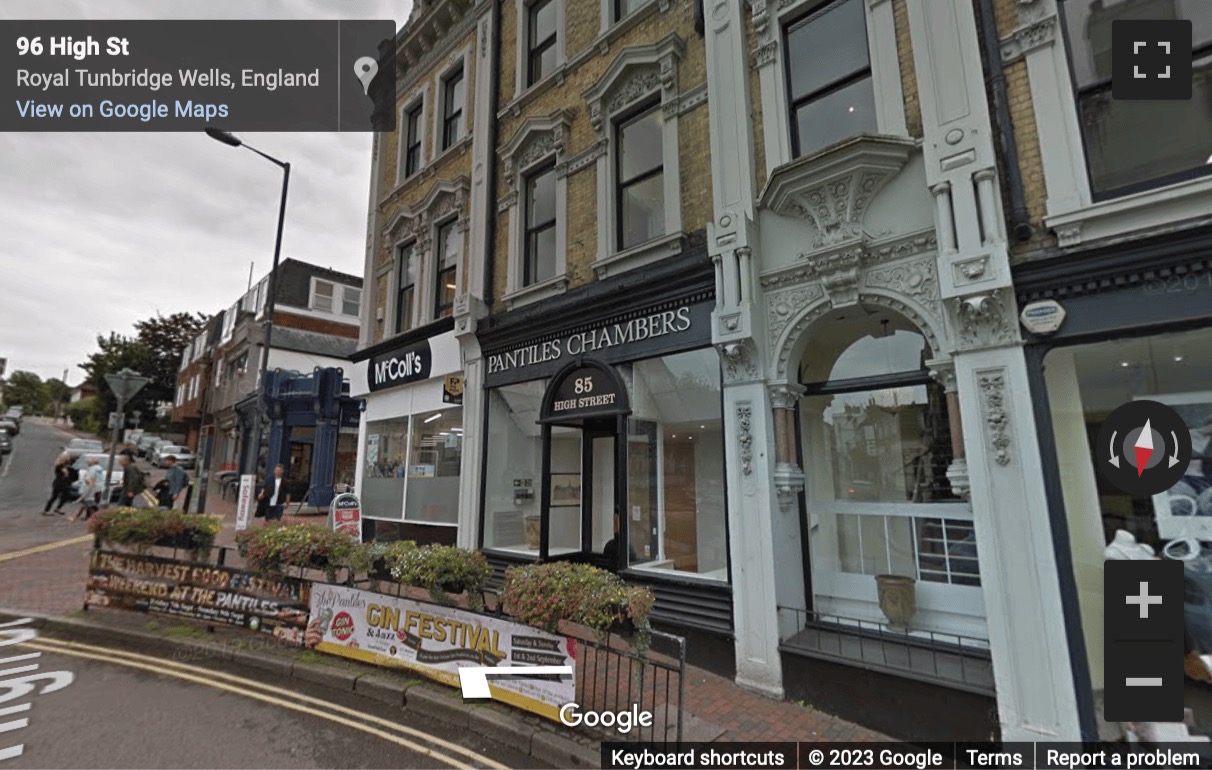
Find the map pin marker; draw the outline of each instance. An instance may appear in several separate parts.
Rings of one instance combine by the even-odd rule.
[[[377,61],[370,57],[362,57],[357,59],[354,65],[355,72],[358,78],[363,85],[364,89],[364,93],[368,94],[369,86],[376,76],[378,69]]]

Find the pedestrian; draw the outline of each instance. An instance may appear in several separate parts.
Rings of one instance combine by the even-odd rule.
[[[80,497],[80,507],[76,514],[71,518],[72,523],[76,521],[83,515],[86,520],[92,516],[100,506],[103,492],[106,488],[106,470],[102,467],[98,458],[93,457],[88,460],[87,465],[80,478],[82,493]]]
[[[123,450],[120,456],[119,461],[123,469],[123,480],[120,504],[125,507],[130,507],[134,505],[134,501],[141,496],[146,489],[145,475],[136,465],[133,454],[130,450]]]
[[[187,473],[177,465],[176,456],[168,455],[163,460],[167,467],[166,475],[164,479],[156,485],[160,507],[167,509],[175,508],[189,482]]]
[[[274,469],[274,478],[268,488],[262,490],[260,497],[265,500],[266,506],[265,518],[267,522],[272,521],[279,521],[283,518],[285,507],[290,505],[290,497],[285,485],[284,474],[286,467],[282,464],[277,464]]]
[[[54,506],[54,512],[65,516],[62,505],[72,500],[72,485],[76,477],[76,472],[72,467],[72,460],[68,454],[63,453],[58,458],[54,467],[52,485],[52,493],[41,515],[51,515],[52,506]]]

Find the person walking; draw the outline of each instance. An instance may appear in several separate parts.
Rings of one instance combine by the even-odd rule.
[[[183,469],[179,467],[175,456],[169,455],[163,461],[167,467],[165,478],[156,485],[160,507],[166,509],[175,509],[188,483],[188,476]]]
[[[54,467],[52,485],[52,493],[50,498],[47,502],[42,515],[51,515],[52,506],[54,506],[54,512],[65,516],[61,506],[72,499],[72,484],[75,479],[76,472],[72,467],[72,462],[69,454],[63,453],[58,458]]]
[[[277,464],[274,469],[274,478],[268,488],[262,490],[260,496],[266,503],[266,511],[265,516],[266,522],[282,520],[285,508],[290,505],[290,497],[286,487],[284,478],[285,466],[281,464]]]
[[[80,478],[82,489],[79,511],[71,518],[72,523],[76,521],[83,515],[86,520],[92,516],[100,506],[102,499],[102,495],[106,488],[106,470],[101,466],[99,458],[94,457],[89,459],[86,467]]]
[[[120,504],[125,507],[133,506],[136,499],[140,497],[146,488],[145,474],[136,465],[133,454],[130,450],[124,450],[120,456],[119,461],[123,471],[123,480]]]

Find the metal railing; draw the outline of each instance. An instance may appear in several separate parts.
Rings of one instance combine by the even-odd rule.
[[[795,628],[796,632],[782,637],[780,647],[785,651],[891,673],[980,694],[994,694],[994,686],[991,660],[987,640],[950,633],[924,630],[907,633],[893,630],[883,623],[779,606],[780,628]]]

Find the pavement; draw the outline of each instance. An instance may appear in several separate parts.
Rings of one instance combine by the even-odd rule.
[[[86,537],[83,523],[65,525],[59,517],[41,517],[10,504],[39,496],[25,489],[13,489],[12,475],[0,480],[0,614],[34,617],[43,632],[65,640],[89,639],[125,649],[134,646],[194,661],[199,665],[209,660],[236,661],[281,677],[319,683],[378,702],[389,702],[407,714],[424,714],[498,740],[539,761],[557,767],[599,767],[599,744],[596,738],[498,704],[465,704],[453,689],[386,670],[293,648],[272,648],[236,629],[199,630],[200,626],[119,610],[82,610],[91,538]],[[687,666],[684,682],[685,741],[891,741],[889,737],[806,706],[770,699],[737,686],[734,682],[694,666]],[[228,546],[234,543],[235,502],[223,500],[218,488],[212,486],[207,496],[207,512],[223,516],[226,525],[217,542]],[[314,516],[286,515],[286,521],[323,521]],[[25,534],[11,540],[6,533],[20,529]],[[53,454],[42,460],[44,471],[53,461]],[[22,517],[19,529],[12,522],[12,517]],[[41,477],[34,483],[47,486]]]

